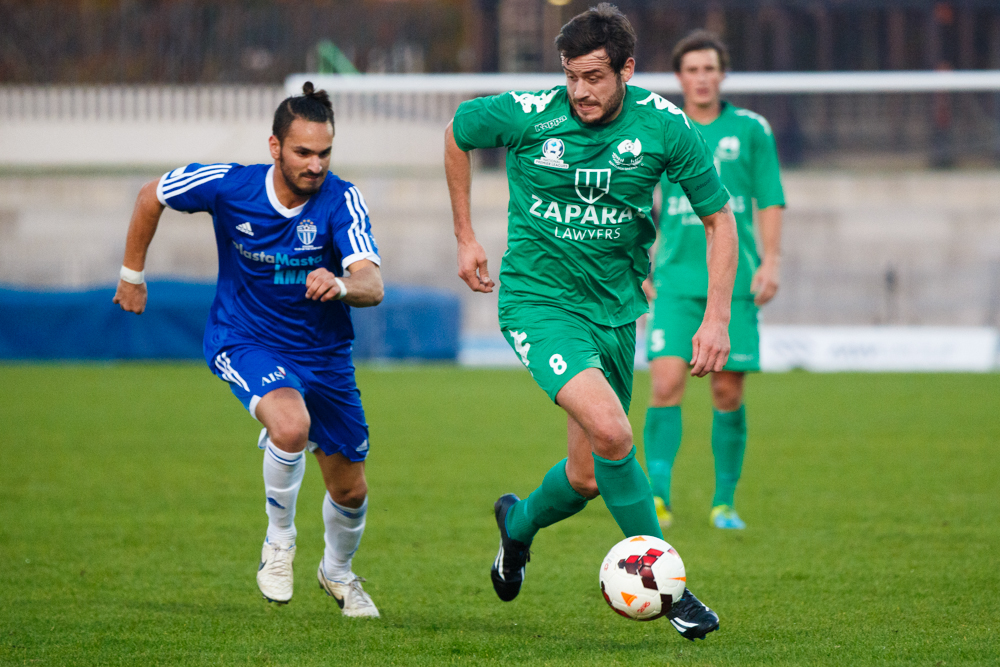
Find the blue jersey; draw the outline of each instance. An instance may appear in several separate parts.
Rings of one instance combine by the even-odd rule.
[[[371,232],[366,202],[356,187],[330,173],[319,190],[303,205],[293,209],[284,208],[273,191],[274,165],[190,164],[161,176],[156,192],[160,203],[182,212],[207,211],[213,216],[219,267],[217,291],[206,327],[203,350],[209,365],[222,348],[242,344],[256,345],[304,359],[349,354],[354,335],[348,306],[340,301],[319,302],[305,298],[307,275],[321,266],[341,277],[346,267],[364,258],[380,265],[377,246]]]

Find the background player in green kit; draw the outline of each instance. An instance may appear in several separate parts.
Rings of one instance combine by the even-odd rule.
[[[718,38],[705,31],[696,31],[680,42],[673,51],[673,67],[683,89],[685,114],[696,124],[714,154],[715,165],[732,198],[730,202],[738,224],[739,258],[732,303],[732,317],[729,328],[732,349],[725,368],[712,373],[711,386],[714,408],[712,435],[716,485],[709,521],[718,528],[740,529],[746,527],[733,507],[735,488],[740,476],[746,442],[746,422],[743,396],[745,372],[759,370],[758,307],[769,301],[778,289],[782,214],[784,203],[775,140],[765,118],[720,100],[720,86],[728,66],[728,50]],[[652,381],[652,404],[647,413],[644,435],[646,459],[661,525],[666,527],[674,520],[670,505],[671,469],[681,442],[681,405],[692,347],[692,338],[704,314],[710,279],[705,269],[705,236],[687,195],[666,177],[662,181],[663,204],[660,219],[660,233],[655,250],[652,283],[645,282],[647,293],[654,301],[647,331],[647,345]],[[757,206],[764,258],[758,255],[753,226],[753,205]]]
[[[462,103],[446,133],[445,163],[458,243],[459,274],[474,291],[490,293],[495,285],[489,276],[485,252],[473,234],[469,202],[471,175],[468,150],[506,145],[510,199],[507,249],[500,274],[499,320],[503,333],[537,383],[568,415],[568,457],[555,465],[526,500],[507,493],[493,506],[502,541],[491,575],[496,593],[506,602],[519,594],[531,541],[539,529],[576,514],[600,494],[625,535],[661,535],[650,486],[636,458],[627,413],[630,404],[636,319],[648,309],[641,285],[649,269],[648,251],[656,236],[651,215],[653,189],[662,176],[680,184],[703,222],[708,244],[707,308],[693,341],[692,372],[698,376],[722,369],[728,356],[729,307],[737,259],[735,222],[706,144],[682,112],[660,96],[625,84],[633,76],[635,32],[616,7],[603,3],[566,23],[557,39],[567,84],[542,92],[512,92]],[[718,616],[687,591],[667,614],[676,629],[688,639],[701,638],[718,627]]]

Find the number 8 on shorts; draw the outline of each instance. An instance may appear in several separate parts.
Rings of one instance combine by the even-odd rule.
[[[567,369],[567,365],[561,354],[553,354],[549,360],[549,364],[556,375],[562,375]]]

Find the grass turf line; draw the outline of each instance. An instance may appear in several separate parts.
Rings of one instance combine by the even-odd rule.
[[[707,382],[693,381],[684,408],[684,441],[674,473],[676,525],[665,535],[684,557],[692,590],[720,613],[723,628],[704,642],[686,643],[665,622],[629,623],[606,608],[597,585],[597,566],[620,533],[601,502],[538,535],[522,595],[507,605],[496,599],[487,576],[497,543],[491,503],[506,490],[526,496],[564,451],[564,418],[523,371],[477,371],[443,367],[361,368],[358,376],[371,427],[369,523],[355,566],[382,612],[380,621],[346,620],[313,580],[322,551],[322,484],[314,461],[309,462],[299,503],[296,595],[287,607],[262,602],[253,577],[266,522],[256,437],[259,426],[201,364],[0,365],[2,519],[0,526],[0,664],[384,665],[405,664],[693,665],[996,664],[1000,652],[997,553],[1000,543],[998,375],[759,375],[748,380],[749,450],[736,502],[750,529],[738,534],[708,527],[712,482]],[[649,376],[638,374],[631,418],[636,435],[642,433]]]

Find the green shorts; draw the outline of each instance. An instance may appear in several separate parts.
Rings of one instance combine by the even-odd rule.
[[[703,298],[663,295],[658,297],[651,306],[651,312],[647,325],[646,344],[647,356],[650,360],[665,356],[679,357],[690,363],[693,355],[692,339],[700,326],[704,317],[707,299]],[[760,371],[759,332],[758,328],[759,310],[752,299],[733,299],[729,329],[731,352],[723,370],[741,372]]]
[[[554,402],[559,391],[569,380],[587,368],[600,368],[628,414],[633,384],[636,328],[634,323],[617,327],[599,325],[581,316],[555,306],[530,304],[521,304],[504,309],[500,316],[500,326],[504,336],[537,383]]]

